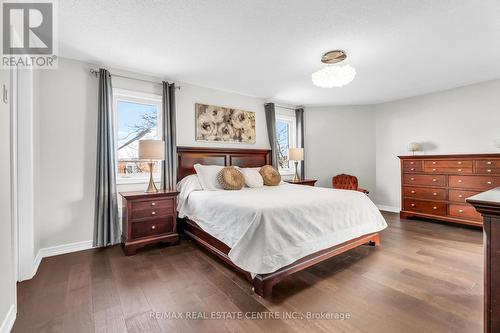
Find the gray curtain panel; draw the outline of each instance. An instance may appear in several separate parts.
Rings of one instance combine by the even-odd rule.
[[[109,72],[104,69],[99,69],[98,109],[97,163],[96,178],[95,217],[94,225],[93,246],[98,247],[113,245],[120,242],[120,231],[116,187],[115,137],[114,132],[114,120],[112,106],[113,102],[111,76]]]
[[[176,129],[175,104],[175,92],[176,88],[174,83],[170,83],[163,81],[163,139],[165,143],[165,159],[162,163],[162,188],[168,190],[173,190],[176,188],[177,174]]]
[[[278,170],[278,158],[277,147],[276,124],[276,120],[275,103],[267,103],[263,106],[265,106],[265,112],[266,118],[267,128],[271,150],[271,154],[272,166]]]
[[[303,108],[299,108],[295,110],[296,120],[297,145],[298,148],[304,148],[304,110]],[[306,178],[305,177],[305,161],[301,161],[298,165],[299,169],[298,171],[301,178],[302,179]],[[305,151],[304,154],[305,156]]]

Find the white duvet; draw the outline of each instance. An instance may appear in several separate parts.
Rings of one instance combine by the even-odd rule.
[[[230,247],[229,258],[239,267],[254,274],[271,273],[295,261],[313,253],[339,244],[362,235],[383,230],[387,225],[379,210],[367,196],[361,192],[287,184],[272,187],[266,186],[259,188],[247,188],[237,191],[204,191],[189,183],[181,186],[178,201],[179,217],[187,217],[195,222],[204,230]]]

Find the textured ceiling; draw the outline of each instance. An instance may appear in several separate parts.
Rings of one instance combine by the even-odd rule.
[[[66,57],[175,80],[293,104],[312,105],[367,104],[384,102],[493,79],[500,78],[500,0],[307,0],[169,0],[165,1],[113,0],[59,0],[59,21],[60,55]],[[345,87],[326,89],[312,86],[310,74],[321,67],[320,58],[323,52],[337,48],[347,50],[348,62],[357,69],[355,81]]]

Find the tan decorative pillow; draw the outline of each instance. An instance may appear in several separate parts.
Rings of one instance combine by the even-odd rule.
[[[281,176],[277,170],[275,169],[270,165],[265,165],[259,171],[264,181],[264,185],[271,186],[276,186],[280,184],[281,180]]]
[[[217,174],[217,179],[220,185],[226,190],[240,190],[245,184],[244,177],[242,173],[234,167],[230,166],[229,167],[225,167]]]

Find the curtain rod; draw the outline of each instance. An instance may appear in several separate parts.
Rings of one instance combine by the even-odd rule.
[[[121,75],[110,73],[110,74],[112,77],[116,77],[133,80],[140,81],[157,85],[163,85],[161,84],[163,83],[150,80],[148,80],[132,77]],[[96,77],[98,77],[99,73],[99,70],[94,69],[90,69],[90,73]],[[180,91],[181,87],[179,86],[175,86],[175,89],[179,89]]]

